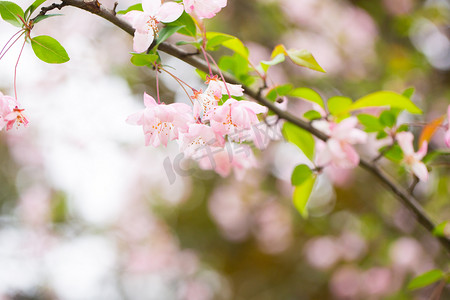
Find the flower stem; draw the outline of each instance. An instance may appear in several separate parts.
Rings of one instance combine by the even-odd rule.
[[[18,100],[17,91],[17,79],[16,81],[17,70],[18,64],[20,60],[22,54],[26,41],[25,39],[24,41],[21,49],[15,66],[14,75],[14,87],[15,99]]]
[[[0,61],[3,57],[9,50],[17,41],[25,32],[25,31],[14,40],[9,46],[5,51],[5,49],[10,42],[16,35],[22,31],[23,30],[20,30],[12,36],[8,41],[0,52]]]

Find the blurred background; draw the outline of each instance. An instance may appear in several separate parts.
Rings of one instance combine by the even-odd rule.
[[[30,121],[29,127],[0,133],[0,299],[81,299],[170,299],[196,300],[219,299],[259,300],[283,299],[429,299],[437,285],[413,292],[405,289],[411,278],[432,268],[448,268],[448,258],[435,239],[418,224],[410,213],[370,175],[358,168],[352,171],[330,170],[320,176],[309,204],[310,218],[303,220],[291,203],[290,175],[294,167],[306,158],[294,147],[281,140],[272,142],[267,149],[256,153],[260,166],[248,171],[242,182],[197,169],[191,176],[177,176],[174,183],[170,184],[165,161],[173,162],[179,152],[175,142],[164,148],[145,147],[141,128],[124,123],[127,116],[143,108],[142,92],[155,95],[154,71],[130,64],[131,37],[99,17],[69,7],[62,10],[63,15],[38,23],[31,34],[53,36],[66,48],[72,60],[62,65],[49,65],[37,60],[28,44],[18,65],[18,96]],[[425,112],[423,117],[428,121],[443,114],[450,102],[450,2],[445,0],[228,0],[228,6],[206,23],[207,29],[237,35],[249,47],[252,61],[268,60],[273,47],[282,42],[289,48],[304,48],[310,50],[327,73],[322,74],[285,63],[270,70],[270,79],[274,84],[293,83],[295,87],[312,87],[325,97],[343,94],[354,99],[380,89],[400,92],[413,85],[416,89],[413,99]],[[428,184],[419,184],[416,191],[422,204],[434,219],[440,222],[450,219],[450,173],[447,161],[435,166]],[[20,47],[18,42],[0,62],[0,91],[13,96],[13,74]],[[200,89],[205,87],[192,68],[173,58],[163,56],[164,63],[174,67],[177,75]],[[187,102],[186,96],[172,79],[161,76],[162,100]],[[3,20],[0,24],[1,46],[18,30]],[[290,111],[299,116],[308,109],[307,104],[289,99]],[[405,185],[410,183],[407,176],[383,161],[385,167]],[[432,149],[443,148],[443,132],[438,132],[431,144]],[[138,1],[119,0],[118,9],[124,9]],[[441,299],[450,299],[449,286],[442,291]],[[33,1],[13,1],[25,8]],[[359,149],[367,156],[376,155],[369,149]],[[415,122],[412,116],[404,115],[402,121]],[[103,5],[113,7],[113,1],[104,0]]]

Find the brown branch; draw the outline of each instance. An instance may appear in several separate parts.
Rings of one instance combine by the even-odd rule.
[[[360,164],[361,167],[371,173],[381,181],[388,189],[392,191],[397,198],[413,213],[420,224],[431,233],[436,226],[427,213],[413,196],[408,193],[406,189],[396,184],[394,180],[382,170],[377,167],[374,163],[361,159]],[[329,138],[324,133],[316,129],[308,122],[296,117],[288,112],[280,109],[272,102],[261,96],[260,92],[244,85],[242,86],[246,94],[271,110],[281,118],[294,124],[303,129],[308,131],[319,139],[325,141]],[[81,0],[62,0],[63,6],[74,6],[92,13],[101,17],[109,21],[131,35],[134,35],[134,29],[126,22],[122,19],[116,16],[114,10],[109,10],[98,4],[98,1],[88,2],[84,2]],[[208,72],[208,67],[205,61],[189,53],[178,47],[165,42],[159,44],[159,50],[178,58],[183,61],[203,71]],[[444,248],[450,253],[450,240],[443,237],[438,238]],[[227,82],[233,84],[241,84],[232,76],[226,73],[223,73]],[[219,74],[218,70],[213,67],[214,73]]]

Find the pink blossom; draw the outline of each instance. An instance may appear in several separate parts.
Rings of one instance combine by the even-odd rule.
[[[10,96],[4,95],[0,92],[0,130],[6,126],[6,130],[10,130],[17,122],[17,126],[21,126],[19,125],[22,124],[26,127],[30,121],[26,118],[23,113],[24,109],[20,108],[20,105],[17,100]]]
[[[190,14],[193,13],[200,19],[207,18],[211,18],[215,16],[221,9],[227,5],[227,0],[183,0],[183,2],[186,12]]]
[[[252,149],[248,145],[242,144],[226,143],[225,148],[219,147],[208,147],[208,153],[199,158],[199,165],[201,169],[208,170],[213,170],[221,176],[224,177],[228,176],[233,169],[238,180],[242,180],[246,169],[256,166],[256,161]]]
[[[418,177],[422,181],[427,181],[428,177],[428,171],[426,165],[420,160],[426,155],[427,151],[428,144],[425,140],[422,144],[418,152],[415,152],[413,146],[413,141],[414,137],[411,132],[401,132],[396,135],[397,141],[402,150],[404,155],[403,162],[409,170]]]
[[[174,21],[180,17],[183,12],[183,5],[173,2],[167,2],[161,5],[161,0],[142,0],[143,12],[134,10],[129,12],[124,15],[124,18],[129,21],[135,30],[133,42],[133,50],[138,53],[146,51],[154,40],[154,36],[158,33],[158,29],[157,25],[161,22],[169,23]]]
[[[223,137],[216,134],[211,127],[203,124],[190,124],[187,132],[181,135],[179,139],[180,147],[181,151],[183,151],[185,155],[190,156],[197,152],[202,152],[203,154],[207,152],[206,147],[216,146],[217,147],[222,147],[225,141]]]
[[[323,120],[314,121],[312,125],[316,128],[322,131],[330,137],[326,142],[325,147],[317,154],[317,164],[320,166],[325,166],[331,163],[336,167],[341,168],[352,168],[358,165],[359,161],[359,156],[352,145],[366,142],[368,137],[366,133],[359,129],[355,128],[358,122],[356,117],[350,117],[338,123],[330,122]]]
[[[218,134],[223,135],[236,133],[240,136],[234,139],[241,141],[245,130],[250,129],[252,125],[257,124],[259,121],[256,114],[258,114],[267,112],[267,108],[263,106],[253,102],[242,100],[241,102],[234,99],[228,99],[223,105],[215,108],[210,114],[210,122],[211,126]]]
[[[162,144],[167,147],[167,142],[178,138],[180,133],[187,132],[189,125],[194,122],[194,120],[191,107],[182,103],[175,103],[167,105],[163,103],[157,104],[154,98],[145,93],[144,94],[144,103],[146,107],[144,110],[131,115],[127,118],[127,122],[134,125],[142,125],[146,140],[146,145],[151,145],[156,147]]]
[[[449,104],[447,111],[448,125],[448,129],[445,134],[445,142],[448,148],[449,147],[450,149],[450,106]]]
[[[219,102],[220,98],[216,96],[216,91],[211,89],[207,89],[204,93],[202,90],[198,91],[194,91],[194,95],[190,97],[194,100],[193,113],[196,119],[202,116],[205,120],[208,119],[210,111],[217,107]]]
[[[243,90],[242,85],[232,84],[226,83],[225,85],[223,81],[219,80],[217,75],[216,75],[212,77],[207,77],[206,82],[208,84],[209,84],[207,91],[211,91],[214,92],[215,96],[221,99],[223,95],[227,95],[229,91],[231,97],[232,96],[236,96],[238,97],[243,96]]]

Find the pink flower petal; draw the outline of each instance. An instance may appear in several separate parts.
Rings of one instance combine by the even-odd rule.
[[[420,162],[421,161],[416,161],[411,165],[411,169],[414,174],[418,177],[420,181],[424,181],[424,182],[428,180],[428,171],[424,163]]]
[[[397,141],[405,156],[413,155],[414,154],[413,143],[414,136],[413,135],[411,132],[401,132],[396,135],[396,137]]]
[[[146,51],[154,40],[154,32],[152,31],[147,32],[149,33],[142,33],[137,30],[136,30],[134,34],[133,45],[133,50],[137,53],[141,53]]]
[[[142,0],[142,5],[144,12],[152,16],[155,16],[158,12],[161,6],[161,0]]]
[[[169,23],[174,21],[178,19],[180,17],[184,10],[182,5],[174,2],[165,2],[160,8],[155,17],[160,21],[165,23]]]

